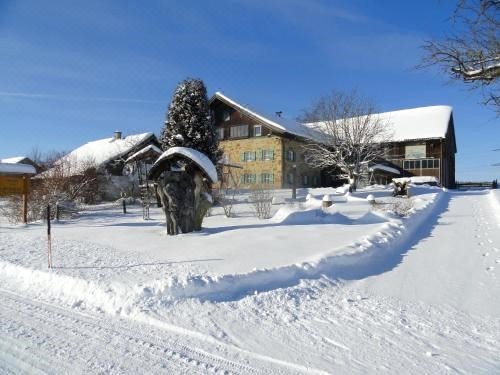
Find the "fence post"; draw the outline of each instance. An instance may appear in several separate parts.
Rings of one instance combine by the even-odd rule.
[[[125,214],[127,213],[126,208],[126,203],[124,197],[122,200],[123,213]]]
[[[52,262],[51,243],[51,220],[50,205],[47,205],[47,241],[48,249],[47,247],[48,264],[48,268],[52,268]]]

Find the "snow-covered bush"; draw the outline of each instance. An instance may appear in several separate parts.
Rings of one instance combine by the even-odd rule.
[[[405,217],[409,216],[413,207],[413,203],[411,199],[399,198],[394,200],[394,202],[392,206],[392,211],[396,214],[401,217]]]
[[[266,219],[271,217],[271,212],[273,197],[273,191],[262,187],[259,187],[253,190],[252,190],[249,196],[249,201],[253,208],[255,216],[261,219]]]

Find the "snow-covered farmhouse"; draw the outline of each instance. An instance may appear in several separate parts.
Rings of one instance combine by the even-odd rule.
[[[313,137],[311,127],[283,117],[279,113],[269,114],[252,109],[217,91],[209,102],[214,116],[225,164],[232,165],[237,164],[240,168],[234,169],[232,179],[238,182],[242,187],[249,188],[265,185],[271,188],[307,187],[330,186],[338,179],[329,172],[312,168],[305,162],[303,145]],[[393,178],[415,176],[434,176],[443,187],[455,187],[455,160],[456,146],[452,108],[448,106],[430,106],[376,114],[390,129],[391,138],[384,148],[384,158],[367,166],[367,175],[364,180],[368,183],[388,183]],[[229,176],[222,176],[229,183]]]
[[[234,169],[235,177],[242,188],[250,188],[264,185],[273,188],[291,188],[294,184],[294,179],[297,187],[314,187],[322,185],[320,170],[310,168],[305,162],[301,145],[306,141],[309,131],[298,122],[281,117],[279,113],[269,114],[252,109],[246,105],[243,105],[221,93],[217,91],[209,102],[214,116],[220,143],[219,146],[223,153],[224,164],[232,165],[236,164],[241,165],[242,169]],[[222,177],[224,182],[229,182],[230,177],[226,174]]]
[[[129,174],[127,168],[125,168],[126,160],[131,156],[149,146],[153,146],[158,150],[159,143],[155,135],[151,132],[131,135],[123,138],[121,132],[116,131],[112,137],[97,140],[89,142],[77,148],[57,161],[55,166],[61,168],[65,177],[82,176],[90,170],[95,170],[98,180],[100,198],[108,200],[120,197],[123,193],[130,194],[139,187],[135,177]],[[50,177],[50,170],[44,173],[45,177]]]

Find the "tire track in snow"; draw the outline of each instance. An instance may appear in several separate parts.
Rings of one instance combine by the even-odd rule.
[[[88,369],[89,363],[81,360],[84,356],[90,357],[92,370],[110,372],[124,372],[124,363],[117,363],[120,368],[108,367],[111,360],[110,355],[123,361],[128,365],[140,372],[164,372],[168,369],[185,373],[209,373],[224,374],[241,373],[250,374],[265,373],[250,366],[236,363],[178,343],[164,337],[154,337],[144,332],[135,332],[126,327],[120,322],[114,327],[105,326],[97,319],[40,302],[35,303],[6,291],[0,290],[4,302],[0,307],[0,316],[2,316],[2,327],[11,327],[10,342],[37,342],[37,350],[42,349],[44,358],[50,363],[54,357],[66,358],[75,353],[77,354],[70,360],[79,362],[81,367]],[[98,352],[90,350],[85,346],[98,341]],[[10,355],[19,358],[19,353],[14,352]],[[56,361],[57,367],[60,367],[61,361]],[[47,366],[43,366],[42,372],[46,372]],[[7,340],[2,336],[0,343]],[[61,348],[65,348],[64,352],[60,352]]]

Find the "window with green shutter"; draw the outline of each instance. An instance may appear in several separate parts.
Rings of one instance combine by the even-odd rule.
[[[256,152],[254,151],[246,151],[242,153],[241,154],[241,161],[255,161],[256,159]]]
[[[274,160],[274,150],[262,150],[261,155],[262,160]]]
[[[273,173],[265,172],[260,174],[260,183],[263,184],[273,184],[274,182],[274,177]]]

